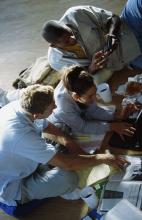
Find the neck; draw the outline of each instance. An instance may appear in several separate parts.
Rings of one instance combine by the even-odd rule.
[[[24,109],[22,107],[22,112],[33,122],[35,119],[33,115]]]

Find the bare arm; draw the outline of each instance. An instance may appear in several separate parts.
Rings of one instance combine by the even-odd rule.
[[[113,35],[117,36],[119,32],[121,24],[121,20],[119,16],[114,14],[113,14],[111,18],[108,23],[109,29],[108,33],[109,35]]]
[[[120,30],[121,22],[120,17],[116,15],[113,15],[109,20],[107,26],[108,24],[108,32],[105,37],[106,37],[106,44],[104,48],[104,52],[109,52],[110,55],[113,51],[114,50],[115,50],[118,44],[118,39],[119,39],[118,35]]]
[[[80,155],[66,154],[66,155],[61,153],[57,153],[54,157],[54,158],[49,161],[48,163],[54,166],[57,166],[64,169],[69,170],[81,170],[86,168],[91,167],[102,164],[106,164],[111,165],[118,168],[118,167],[121,168],[127,163],[127,161],[123,159],[113,155],[107,154],[86,155]]]
[[[81,149],[79,144],[75,142],[72,138],[64,134],[64,132],[62,130],[51,123],[49,123],[47,128],[44,131],[44,133],[47,133],[55,136],[52,138],[54,139],[59,143],[65,146],[69,149],[69,152],[74,153],[83,153],[83,151]]]

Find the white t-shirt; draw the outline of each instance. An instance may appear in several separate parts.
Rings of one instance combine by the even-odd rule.
[[[43,129],[47,127],[48,123],[47,119],[37,120],[34,123],[23,113],[19,103],[19,101],[15,101],[3,107],[0,111],[0,202],[10,205],[16,205],[15,200],[21,199],[21,187],[22,179],[28,176],[34,172],[40,163],[47,163],[56,153],[55,148],[51,145],[46,143],[44,139],[40,137]]]

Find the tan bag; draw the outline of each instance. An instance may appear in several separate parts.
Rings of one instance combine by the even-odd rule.
[[[13,84],[13,85],[15,88],[19,88],[26,87],[26,86],[38,83],[38,84],[49,85],[53,86],[55,88],[58,83],[60,80],[60,78],[59,73],[51,68],[48,62],[47,57],[39,57],[33,65],[20,73],[19,76],[19,77]]]

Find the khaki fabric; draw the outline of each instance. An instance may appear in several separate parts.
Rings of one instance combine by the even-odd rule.
[[[95,53],[101,49],[103,49],[106,42],[105,41],[105,36],[108,32],[108,27],[107,23],[112,16],[112,12],[92,6],[76,6],[78,7],[73,7],[68,10],[60,20],[61,23],[64,23],[69,26],[72,30],[78,41],[84,48],[87,55],[90,60],[92,59],[94,53]],[[127,24],[122,21],[120,31],[118,36],[119,40],[119,42],[118,46],[109,57],[108,60],[107,64],[107,68],[109,68],[113,71],[122,69],[126,63],[128,63],[139,55],[141,54],[139,46],[137,40],[134,35],[131,29],[132,28],[129,28]]]
[[[53,86],[55,88],[59,81],[60,81],[60,77],[59,73],[51,68],[49,64],[46,56],[44,57],[39,57],[35,62],[35,63],[20,74],[18,80],[25,84],[25,86],[26,86],[38,83],[38,84],[49,85]]]

